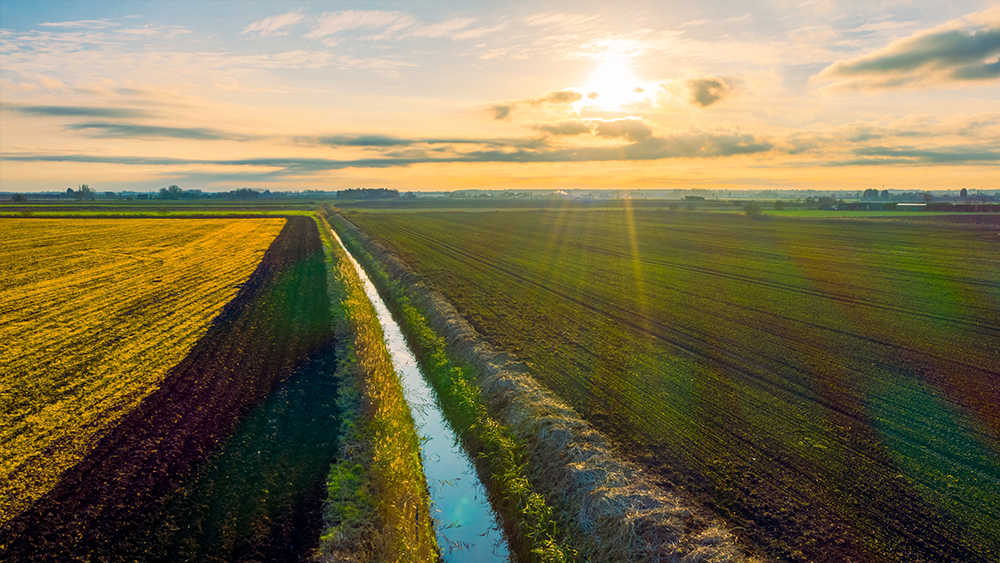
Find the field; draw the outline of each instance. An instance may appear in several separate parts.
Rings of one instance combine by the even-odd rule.
[[[1000,373],[1000,225],[994,219],[832,220],[771,217],[755,221],[739,215],[638,210],[627,207],[612,211],[567,210],[487,213],[351,213],[350,220],[388,246],[445,295],[494,344],[528,363],[532,374],[569,403],[657,477],[662,486],[697,499],[720,515],[751,548],[773,559],[799,561],[990,561],[1000,548]]]
[[[751,200],[719,200],[689,201],[677,199],[587,199],[540,197],[526,198],[512,197],[419,197],[413,198],[335,201],[336,206],[348,214],[360,212],[371,213],[423,212],[432,211],[470,212],[547,210],[563,212],[585,210],[640,210],[707,211],[723,213],[744,214],[744,205]],[[833,210],[817,209],[817,204],[813,202],[782,201],[782,210],[775,210],[775,201],[756,201],[765,215],[788,217],[857,218],[893,218],[906,220],[925,219],[941,216],[975,216],[971,213],[956,211],[858,210]],[[981,210],[987,216],[1000,210],[1000,206],[984,205]]]
[[[167,372],[185,356],[224,304],[231,300],[283,226],[284,219],[243,221],[221,220],[190,221],[14,220],[0,221],[0,244],[5,266],[0,281],[0,363],[5,366],[0,411],[0,438],[5,450],[0,469],[0,524],[53,487],[62,471],[79,461],[87,452],[92,437],[101,433],[157,388]]]
[[[156,200],[138,201],[101,200],[97,201],[56,201],[17,203],[0,205],[0,218],[87,218],[91,219],[114,218],[200,218],[204,217],[235,218],[309,216],[315,211],[315,203],[310,201],[280,200],[246,201],[216,200]]]
[[[19,379],[4,375],[4,440],[20,440],[8,482],[37,497],[24,511],[15,500],[3,508],[8,520],[0,526],[0,555],[22,561],[99,557],[108,561],[160,558],[177,552],[224,559],[252,556],[285,559],[303,549],[302,529],[318,532],[325,474],[336,455],[337,419],[330,314],[322,246],[312,218],[294,217],[288,219],[220,220],[4,220],[4,256],[17,255],[30,264],[5,273],[3,299],[4,365],[15,366]],[[63,466],[43,483],[23,484],[24,476],[44,467],[55,450]]]

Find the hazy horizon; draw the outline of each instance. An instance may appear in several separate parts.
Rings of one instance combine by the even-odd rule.
[[[479,4],[406,2],[5,2],[0,7],[0,192],[61,191],[84,183],[99,191],[151,191],[170,184],[211,192],[247,187],[274,191],[331,190],[373,186],[409,191],[571,189],[861,190],[872,188],[908,191],[995,190],[1000,148],[1000,4],[993,2],[912,3],[800,2],[615,2],[498,2]]]

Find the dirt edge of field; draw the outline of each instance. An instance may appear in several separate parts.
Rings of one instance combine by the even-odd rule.
[[[445,338],[449,354],[475,368],[477,381],[499,420],[511,428],[528,445],[531,477],[564,514],[565,519],[574,522],[584,534],[584,554],[596,560],[715,562],[760,561],[757,557],[748,557],[737,545],[735,536],[714,519],[707,510],[659,488],[638,465],[619,459],[608,441],[570,408],[532,378],[524,365],[505,353],[496,351],[471,326],[445,298],[380,243],[369,237],[343,216],[337,225],[343,227],[405,287],[411,300],[427,317],[434,329]]]

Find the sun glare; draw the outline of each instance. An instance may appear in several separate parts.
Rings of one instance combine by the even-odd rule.
[[[644,91],[640,86],[640,81],[632,73],[624,62],[618,58],[602,62],[591,78],[587,86],[591,91],[596,93],[597,97],[593,100],[593,104],[604,110],[616,110],[627,104],[636,102],[644,98]]]

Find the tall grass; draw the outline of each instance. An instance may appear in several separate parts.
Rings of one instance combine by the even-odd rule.
[[[330,239],[328,223],[320,216],[316,216],[326,251],[330,299],[333,308],[338,346],[338,370],[344,384],[338,399],[344,421],[340,441],[341,457],[331,468],[328,481],[328,498],[324,510],[324,529],[316,559],[323,561],[384,561],[417,562],[438,560],[439,554],[429,508],[429,495],[420,459],[418,435],[398,377],[394,370],[374,308],[365,295],[360,280],[342,249]]]
[[[444,406],[445,414],[461,436],[469,450],[478,454],[478,465],[490,475],[485,481],[496,507],[503,517],[511,551],[517,554],[519,560],[552,563],[576,560],[577,552],[568,545],[569,532],[557,521],[552,508],[530,483],[524,445],[511,430],[491,416],[471,368],[450,358],[446,350],[445,339],[437,334],[422,313],[411,302],[402,284],[396,280],[344,229],[340,229],[341,237],[359,262],[363,264],[377,287],[388,296],[387,303],[398,315],[401,327]]]

